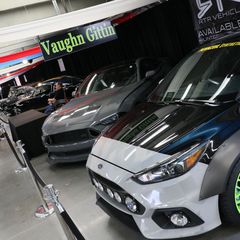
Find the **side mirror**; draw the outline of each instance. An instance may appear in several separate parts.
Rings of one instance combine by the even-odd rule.
[[[149,78],[155,74],[155,71],[153,70],[149,70],[151,71],[147,71],[145,75],[145,78]]]

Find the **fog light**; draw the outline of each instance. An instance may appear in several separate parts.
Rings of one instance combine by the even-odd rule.
[[[120,193],[114,192],[114,196],[117,202],[121,203],[122,201],[121,196],[118,194]]]
[[[136,212],[137,210],[137,205],[135,201],[133,201],[135,200],[129,197],[126,197],[125,202],[127,208],[132,212]]]
[[[186,226],[188,223],[188,218],[184,215],[180,213],[174,213],[176,214],[172,214],[170,219],[171,221],[175,226],[182,227]]]
[[[92,179],[94,184],[96,188],[98,188],[98,184],[97,180],[93,178],[94,179]]]
[[[101,183],[98,183],[98,187],[103,193],[104,189]]]
[[[110,198],[114,198],[114,195],[112,191],[108,188],[107,187],[107,192]]]

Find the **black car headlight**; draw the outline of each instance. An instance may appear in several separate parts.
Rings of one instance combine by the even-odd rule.
[[[208,145],[208,143],[203,143],[205,144],[200,144],[192,146],[192,147],[187,150],[175,154],[162,163],[159,164],[143,171],[133,176],[133,179],[138,182],[142,184],[147,184],[159,182],[174,178],[182,175],[191,169],[202,157]]]
[[[100,120],[100,122],[102,125],[106,125],[106,126],[115,122],[118,120],[119,116],[117,113],[113,113],[115,114],[112,114]]]
[[[24,106],[23,105],[23,103],[19,102],[17,102],[14,104],[18,107]]]

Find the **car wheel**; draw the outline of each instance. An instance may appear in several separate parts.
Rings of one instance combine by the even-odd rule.
[[[235,225],[240,225],[240,159],[232,171],[227,187],[226,192],[221,195],[220,196],[220,210],[223,223],[224,222]]]

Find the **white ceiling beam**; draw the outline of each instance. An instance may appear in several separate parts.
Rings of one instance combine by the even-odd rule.
[[[16,52],[19,52],[21,50],[25,50],[26,48],[30,48],[36,46],[37,43],[39,43],[35,40],[29,40],[25,41],[20,41],[13,42],[10,44],[6,42],[7,43],[1,43],[0,46],[0,57],[3,56]]]
[[[34,39],[36,36],[48,34],[70,28],[86,24],[97,21],[120,14],[126,12],[148,5],[157,2],[161,2],[161,0],[116,0],[112,1],[91,7],[68,13],[48,18],[8,27],[0,28],[0,43],[16,41],[21,41],[30,39]]]
[[[4,11],[11,10],[16,8],[23,7],[27,6],[41,3],[50,1],[52,0],[16,0],[18,1],[14,0],[1,0],[0,3],[0,11]]]

